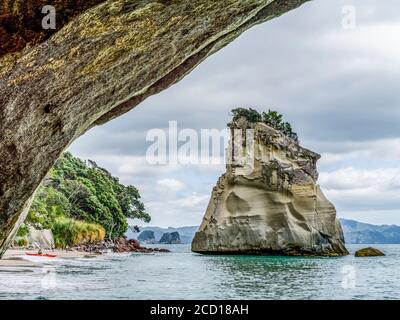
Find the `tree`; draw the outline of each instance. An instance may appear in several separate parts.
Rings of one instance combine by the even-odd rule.
[[[268,112],[264,112],[263,111],[261,115],[257,110],[250,108],[236,108],[232,110],[233,121],[235,121],[242,117],[246,118],[246,120],[252,123],[262,122],[278,130],[288,137],[292,139],[297,143],[299,143],[298,135],[294,132],[290,123],[283,121],[283,115],[276,111],[268,110]],[[228,123],[228,127],[232,127],[232,122]]]
[[[283,115],[275,111],[268,110],[268,112],[263,112],[262,115],[262,121],[266,124],[280,131],[284,134],[298,143],[299,141],[297,133],[293,132],[293,130],[291,124],[283,121]]]
[[[113,239],[124,235],[128,228],[127,218],[134,218],[149,222],[151,218],[145,211],[145,206],[140,200],[140,194],[137,188],[130,185],[126,186],[120,183],[118,179],[105,169],[100,167],[93,161],[85,162],[75,157],[70,153],[66,151],[56,163],[46,181],[46,185],[42,186],[34,201],[28,216],[28,222],[38,227],[53,229],[54,232],[65,232],[66,228],[75,226],[81,228],[81,224],[77,224],[73,221],[81,221],[102,226],[105,230],[107,238]],[[60,217],[70,219],[68,224],[65,220],[60,221]]]
[[[260,122],[262,121],[262,117],[260,113],[256,110],[251,108],[236,108],[231,111],[233,116],[233,121],[235,121],[242,117],[246,118],[246,120],[252,123]],[[228,123],[228,127],[231,127],[232,123]]]

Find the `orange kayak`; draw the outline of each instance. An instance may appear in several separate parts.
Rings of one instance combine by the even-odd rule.
[[[26,252],[26,255],[31,256],[36,256],[43,257],[54,258],[58,256],[56,255],[50,254],[46,254],[30,253]]]

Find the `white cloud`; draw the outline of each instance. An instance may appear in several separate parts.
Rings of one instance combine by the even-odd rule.
[[[182,196],[178,198],[160,197],[155,201],[146,203],[149,212],[152,213],[152,220],[149,225],[166,227],[173,226],[200,225],[210,197],[208,194],[200,195],[193,193],[186,196]]]
[[[388,191],[393,189],[399,183],[400,175],[400,168],[383,168],[371,170],[361,170],[350,167],[349,167],[330,172],[322,172],[320,175],[319,182],[326,190],[348,190],[357,191],[363,190]]]
[[[343,217],[354,218],[355,216],[363,216],[362,221],[379,221],[382,223],[395,223],[393,219],[398,214],[396,223],[400,222],[400,168],[382,168],[370,170],[356,169],[352,167],[338,169],[331,172],[322,172],[320,175],[320,182],[321,186],[329,200],[333,202],[338,210],[338,216]],[[389,214],[385,216],[385,212]]]
[[[310,143],[312,150],[330,150],[327,152],[322,152],[320,161],[318,163],[318,167],[320,171],[329,172],[340,169],[340,168],[345,169],[349,167],[353,167],[358,170],[362,169],[367,170],[373,170],[399,167],[400,151],[400,139],[396,138],[392,139],[383,139],[364,141],[349,141],[337,142],[315,141]]]
[[[390,22],[392,23],[384,23],[360,24],[353,30],[335,30],[328,33],[321,38],[321,44],[332,50],[338,50],[350,52],[352,57],[354,50],[363,53],[356,59],[351,59],[347,61],[347,65],[341,67],[347,67],[353,69],[374,67],[371,63],[371,58],[375,64],[384,65],[392,67],[394,63],[400,63],[400,44],[397,40],[400,34],[400,23]]]
[[[392,210],[367,210],[355,211],[357,210],[349,211],[342,211],[338,213],[338,217],[341,218],[351,219],[366,223],[381,225],[382,224],[395,224],[400,225],[400,210],[396,208]]]
[[[158,180],[156,183],[159,191],[164,192],[170,192],[175,193],[182,190],[185,186],[186,185],[182,182],[178,180],[174,179],[170,179],[166,178],[167,179]]]
[[[210,197],[209,195],[197,195],[196,193],[192,193],[191,195],[185,198],[174,200],[174,204],[178,207],[186,209],[191,208],[197,208],[200,206],[204,206],[208,201]]]

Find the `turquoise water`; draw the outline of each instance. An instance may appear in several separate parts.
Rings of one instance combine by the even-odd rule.
[[[0,269],[0,299],[7,299],[400,299],[400,245],[374,245],[386,253],[386,257],[358,258],[351,256],[336,258],[270,257],[264,256],[205,256],[191,253],[188,245],[166,246],[174,252],[167,254],[138,254],[106,255],[95,259],[77,260],[57,260],[44,267],[13,269]],[[356,249],[367,246],[349,245],[348,248],[353,254]]]

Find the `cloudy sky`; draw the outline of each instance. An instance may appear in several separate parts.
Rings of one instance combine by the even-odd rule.
[[[224,164],[194,165],[151,165],[146,160],[146,152],[152,143],[146,140],[146,134],[153,128],[166,129],[170,121],[177,121],[179,129],[190,128],[199,131],[208,128],[224,129],[230,118],[230,110],[236,106],[252,106],[261,111],[270,108],[279,110],[296,129],[304,146],[322,154],[319,165],[321,186],[328,197],[337,207],[338,216],[376,224],[400,224],[400,4],[398,0],[315,0],[295,11],[250,30],[229,46],[207,60],[181,82],[162,93],[150,98],[126,115],[107,124],[93,129],[74,143],[69,149],[76,155],[85,159],[92,159],[121,178],[123,183],[137,185],[152,219],[151,225],[164,226],[198,225],[201,221],[213,187],[224,170]],[[354,9],[356,21],[351,20]]]

